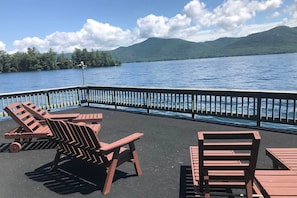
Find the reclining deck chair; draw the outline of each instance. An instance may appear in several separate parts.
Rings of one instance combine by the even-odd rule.
[[[14,139],[15,141],[10,144],[9,149],[12,152],[18,152],[20,151],[22,147],[22,143],[25,142],[31,141],[32,138],[47,138],[52,135],[52,133],[48,126],[47,127],[46,123],[41,123],[33,117],[33,115],[25,109],[23,105],[17,102],[14,103],[9,105],[7,105],[4,109],[4,110],[8,115],[12,117],[12,118],[19,126],[6,133],[5,133],[4,137],[7,139]],[[95,133],[98,134],[101,128],[101,124],[88,124],[88,126],[92,128]]]
[[[51,131],[50,130],[47,125],[43,125],[38,122],[21,104],[16,102],[5,107],[4,111],[8,113],[8,115],[12,117],[14,121],[18,123],[20,125],[19,126],[6,133],[5,134],[5,138],[8,139],[15,139],[15,141],[10,144],[9,149],[12,152],[17,152],[21,150],[21,143],[24,142],[31,140],[33,138],[44,138],[52,135]]]
[[[103,117],[101,113],[87,114],[72,113],[66,114],[52,114],[44,110],[31,102],[27,101],[21,104],[38,120],[45,121],[45,119],[60,119],[75,122],[86,122],[97,123],[100,121],[102,121],[102,117]]]
[[[197,193],[206,197],[210,197],[210,192],[218,192],[223,189],[226,192],[232,193],[232,189],[239,188],[245,189],[246,197],[251,198],[253,195],[253,183],[260,140],[260,135],[257,131],[231,132],[218,131],[216,132],[198,132],[198,147],[194,146],[190,147],[191,162],[192,166],[193,180]]]
[[[85,125],[81,125],[61,120],[55,120],[47,119],[46,121],[51,129],[53,133],[52,139],[59,145],[53,164],[52,169],[56,169],[59,161],[62,154],[86,161],[94,164],[101,165],[105,165],[107,174],[105,181],[104,187],[102,191],[103,195],[109,193],[110,189],[114,176],[116,168],[123,163],[128,161],[133,163],[136,171],[137,175],[141,175],[142,173],[139,162],[137,153],[135,147],[134,142],[143,136],[143,133],[135,133],[109,144],[101,142],[95,134],[92,129]],[[122,147],[126,145],[129,145],[129,149]]]

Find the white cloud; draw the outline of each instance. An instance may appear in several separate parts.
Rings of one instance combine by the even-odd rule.
[[[167,36],[169,29],[168,23],[169,19],[166,17],[160,16],[156,16],[152,14],[149,15],[143,18],[138,19],[137,22],[138,27],[139,31],[139,35],[141,38],[156,37],[162,37]]]
[[[188,17],[197,24],[202,26],[211,27],[216,26],[227,30],[245,25],[247,21],[251,19],[256,16],[256,12],[262,12],[268,10],[272,10],[278,8],[282,4],[282,0],[255,1],[245,0],[230,0],[224,1],[224,3],[215,8],[211,11],[206,9],[206,5],[198,0],[193,0],[187,4],[184,8],[184,12],[186,15]]]
[[[279,15],[280,17],[280,13],[278,12],[274,12],[271,17],[274,18],[278,17]]]
[[[247,25],[248,21],[256,17],[257,12],[263,12],[276,9],[280,7],[283,1],[279,0],[269,0],[265,1],[245,0],[227,0],[217,7],[212,10],[208,10],[206,3],[198,0],[192,0],[184,6],[183,12],[170,19],[159,16],[150,15],[138,21],[138,28],[142,37],[149,37],[153,36],[166,37],[176,37],[188,40],[200,42],[207,40],[213,40],[222,37],[231,37],[245,36],[251,33],[267,30],[268,27],[271,28],[278,24],[273,23],[269,23],[265,25]]]
[[[90,42],[86,43],[88,45],[94,42],[93,46],[97,49],[110,48],[108,49],[113,48],[122,44],[124,44],[124,45],[133,41],[133,36],[131,40],[131,33],[129,29],[125,31],[118,27],[111,26],[110,24],[103,24],[89,18],[81,31],[83,41],[84,40],[85,40]]]
[[[170,18],[163,16],[157,16],[153,14],[148,15],[137,20],[137,27],[132,30],[124,30],[106,23],[102,23],[92,19],[87,19],[80,30],[73,32],[55,32],[45,37],[44,39],[36,37],[28,37],[21,40],[16,40],[13,44],[17,51],[26,51],[28,47],[35,47],[42,52],[51,49],[58,52],[72,52],[76,48],[83,48],[99,50],[107,50],[114,49],[121,46],[128,46],[134,44],[150,37],[180,38],[187,40],[199,42],[209,40],[213,40],[222,37],[234,37],[245,36],[249,34],[270,29],[278,25],[297,25],[297,1],[292,5],[286,8],[286,12],[280,9],[283,3],[283,0],[226,0],[220,5],[212,9],[208,9],[206,0],[192,0],[185,5],[182,13],[177,13],[174,17]],[[269,12],[273,17],[281,16],[282,12],[289,13],[287,18],[277,22],[261,24],[255,24],[257,14],[263,12]],[[0,42],[0,48],[5,48],[5,44]]]
[[[13,43],[13,44],[17,49],[19,51],[25,51],[28,49],[26,48],[32,47],[39,46],[37,47],[42,49],[48,47],[48,42],[45,40],[43,40],[37,37],[27,37],[21,40],[15,40]]]
[[[190,28],[191,20],[185,15],[177,14],[176,16],[170,19],[169,18],[168,24],[169,28],[167,37],[182,38],[186,38],[191,30]],[[199,31],[199,27],[195,27],[195,32],[197,32]]]
[[[190,27],[191,20],[187,17],[185,15],[179,14],[171,18],[170,19],[162,16],[156,16],[151,14],[143,18],[138,19],[137,21],[137,25],[138,25],[135,32],[139,38],[161,37],[168,37],[175,38],[186,37]]]
[[[288,13],[289,13],[289,14],[292,18],[292,19],[296,21],[297,19],[297,0],[295,0],[293,5],[287,7],[285,11]]]
[[[230,0],[226,2],[222,5],[222,6],[215,9],[211,15],[212,22],[211,25],[216,25],[225,29],[227,29],[239,27],[245,23],[248,20],[255,16],[255,12],[252,10],[248,9],[248,8],[245,1],[236,1]]]
[[[249,4],[250,7],[254,7],[252,9],[259,11],[261,11],[272,10],[280,7],[282,3],[282,0],[268,0],[263,2],[264,1],[257,2],[259,1],[253,1],[250,3]]]
[[[4,44],[1,40],[0,43],[0,50],[6,51],[5,50],[5,46],[6,48],[5,42]]]
[[[209,23],[210,12],[206,9],[206,7],[205,3],[201,2],[197,0],[192,0],[185,6],[183,11],[187,17],[191,19],[192,21],[196,23],[196,25],[205,25]]]
[[[13,44],[18,51],[26,51],[28,47],[35,47],[42,51],[46,51],[50,48],[58,52],[64,51],[65,52],[72,52],[76,48],[82,48],[103,50],[107,50],[115,48],[122,45],[128,45],[136,39],[131,34],[130,30],[125,30],[125,31],[118,27],[111,26],[111,25],[98,22],[92,19],[88,19],[84,25],[83,25],[82,29],[76,32],[55,32],[47,36],[43,39],[36,37],[28,37],[21,40],[16,40]]]

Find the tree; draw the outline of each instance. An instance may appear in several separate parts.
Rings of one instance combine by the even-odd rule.
[[[24,60],[22,65],[21,66],[22,71],[36,71],[41,69],[42,67],[42,65],[40,65],[40,54],[38,50],[34,47],[32,48],[28,48],[27,50],[27,54],[25,54]]]
[[[57,60],[57,66],[61,69],[69,69],[73,67],[71,60],[69,60],[69,59],[65,57],[64,53],[63,51],[61,55],[58,55]]]
[[[17,52],[11,55],[4,51],[0,51],[0,72],[18,72],[46,70],[65,69],[73,68],[78,65],[83,61],[89,67],[113,66],[122,64],[119,60],[112,57],[110,53],[106,52],[101,52],[93,50],[89,53],[85,47],[83,50],[76,48],[72,54],[71,58],[67,58],[64,53],[59,55],[51,49],[45,53],[41,53],[34,47],[32,48],[28,48],[26,52]]]
[[[74,64],[75,65],[79,65],[81,62],[82,60],[89,67],[93,67],[110,66],[121,65],[121,63],[118,59],[114,59],[109,52],[102,52],[91,50],[93,51],[89,52],[84,48],[83,50],[77,49],[76,48],[72,55],[72,61]]]
[[[5,72],[9,72],[9,69],[11,65],[11,58],[9,54],[2,50],[0,52],[0,73]]]
[[[82,51],[79,49],[75,48],[74,52],[72,54],[72,61],[74,65],[74,66],[80,64],[82,57]]]
[[[57,57],[56,59],[57,54],[51,49],[46,53],[41,54],[41,61],[42,69],[47,70],[52,70],[59,69],[59,66],[58,68],[56,63]]]
[[[11,60],[11,64],[8,72],[19,72],[20,70],[20,66],[22,61],[24,57],[24,53],[20,52],[16,52],[18,53],[13,54]]]

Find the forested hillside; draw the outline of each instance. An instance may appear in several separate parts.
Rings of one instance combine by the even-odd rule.
[[[71,55],[71,57],[67,56],[63,53],[59,54],[51,50],[45,53],[41,53],[35,48],[28,48],[27,52],[18,52],[13,54],[9,54],[4,51],[0,51],[0,73],[14,72],[35,71],[53,70],[62,69],[78,68],[78,66],[83,60],[85,65],[89,67],[93,67],[112,66],[119,65],[122,63],[117,59],[113,58],[110,53],[106,52],[93,51],[89,52],[85,49],[81,50],[77,48]]]
[[[143,42],[127,47],[121,47],[110,52],[117,57],[123,62],[159,61],[166,60],[192,59],[201,58],[249,55],[271,54],[280,53],[293,53],[297,52],[297,27],[293,28],[284,26],[280,26],[264,32],[249,35],[249,36],[238,38],[221,38],[214,41],[201,42],[199,43],[191,42],[179,39],[172,39],[150,38]]]

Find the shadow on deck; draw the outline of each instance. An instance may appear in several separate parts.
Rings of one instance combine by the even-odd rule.
[[[102,128],[99,134],[99,138],[103,141],[107,142],[111,142],[134,132],[143,132],[145,136],[136,142],[136,148],[138,152],[143,173],[143,176],[136,176],[133,165],[126,163],[122,165],[117,169],[110,193],[105,196],[101,194],[105,175],[104,169],[87,163],[76,160],[70,160],[66,158],[61,162],[58,171],[54,172],[50,172],[50,163],[54,158],[55,152],[54,145],[46,140],[34,140],[29,143],[24,143],[22,152],[16,153],[9,153],[8,149],[9,143],[13,141],[4,139],[4,133],[17,125],[12,120],[8,120],[0,122],[0,165],[1,163],[0,193],[1,197],[41,197],[45,198],[50,197],[69,197],[73,198],[77,197],[136,197],[151,198],[166,197],[195,197],[194,190],[192,183],[192,176],[190,164],[189,149],[189,145],[197,145],[197,131],[230,130],[251,130],[251,129],[187,120],[125,112],[94,108],[81,107],[77,109],[70,109],[62,112],[96,113],[99,112],[103,113],[103,117]],[[257,167],[260,168],[272,168],[272,162],[265,154],[265,148],[270,147],[296,147],[297,135],[267,131],[259,131],[262,136]]]

